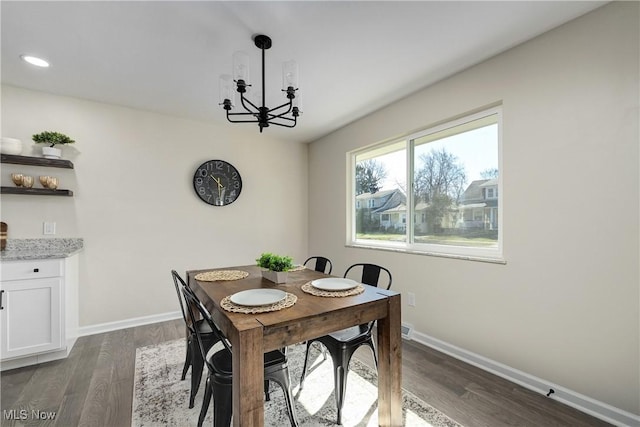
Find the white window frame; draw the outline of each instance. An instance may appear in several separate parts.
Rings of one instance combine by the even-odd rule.
[[[487,262],[506,263],[503,252],[504,233],[503,212],[505,201],[505,193],[503,184],[504,176],[502,149],[502,133],[503,127],[501,106],[497,106],[477,112],[410,134],[405,137],[387,141],[358,149],[347,153],[346,159],[347,163],[347,209],[346,246],[351,247],[377,249],[418,254]],[[405,142],[407,165],[406,169],[407,181],[413,187],[413,166],[414,151],[413,140],[492,115],[497,115],[496,121],[498,126],[498,185],[494,192],[495,198],[499,193],[498,214],[498,241],[496,247],[490,248],[419,243],[413,242],[413,215],[406,215],[406,242],[394,242],[356,238],[355,162],[357,156],[383,147]],[[407,193],[407,212],[413,212],[413,190]]]

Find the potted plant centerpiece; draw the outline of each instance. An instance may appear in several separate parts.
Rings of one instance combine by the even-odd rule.
[[[61,156],[61,149],[55,147],[55,145],[62,145],[75,143],[76,142],[66,135],[61,133],[48,131],[45,131],[38,134],[33,135],[32,138],[35,143],[42,144],[48,144],[48,146],[42,147],[43,157],[51,159],[59,159]]]
[[[288,256],[281,256],[270,253],[262,253],[260,257],[256,260],[258,266],[262,268],[262,276],[267,279],[275,283],[286,283],[289,270],[293,268],[292,258]]]

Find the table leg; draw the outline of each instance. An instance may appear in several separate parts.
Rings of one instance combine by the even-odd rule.
[[[395,295],[388,298],[388,313],[386,318],[378,320],[377,325],[378,351],[378,407],[379,427],[402,427],[402,378],[401,374],[402,360],[401,319],[401,302],[400,295]]]
[[[233,363],[233,426],[238,427],[264,427],[264,405],[263,401],[264,387],[264,359],[262,326],[257,321],[255,326],[250,328],[239,331],[231,337]]]

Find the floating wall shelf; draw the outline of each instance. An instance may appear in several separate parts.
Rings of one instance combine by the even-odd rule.
[[[73,169],[74,167],[73,163],[69,160],[55,159],[48,159],[44,158],[18,155],[0,154],[0,163],[27,165],[32,166],[52,167],[59,168]],[[40,195],[55,196],[73,196],[72,190],[58,189],[34,188],[16,187],[8,187],[2,186],[0,189],[0,194]]]
[[[59,189],[34,188],[16,187],[6,187],[2,186],[4,187],[0,187],[0,194],[13,194],[36,195],[65,196],[73,196],[73,192],[71,190]]]
[[[1,163],[16,164],[29,165],[36,166],[51,167],[73,169],[74,167],[73,163],[69,160],[57,159],[50,159],[38,157],[25,156],[17,155],[1,154],[0,159]]]

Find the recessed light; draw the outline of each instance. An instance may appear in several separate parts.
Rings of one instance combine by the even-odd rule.
[[[49,67],[50,64],[45,60],[34,56],[26,55],[21,55],[20,58],[26,62],[35,66],[42,67]]]

